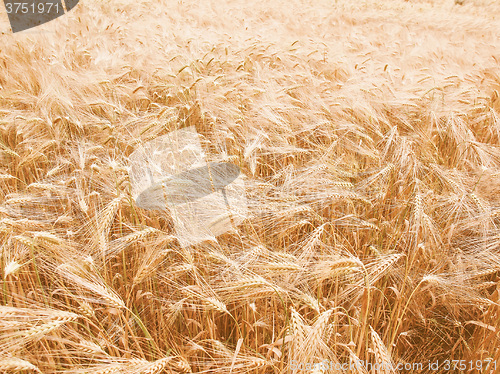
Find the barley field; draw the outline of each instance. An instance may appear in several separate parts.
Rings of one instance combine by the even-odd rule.
[[[500,373],[500,4],[493,0],[467,0],[460,5],[451,0],[272,0],[203,0],[111,1],[84,0],[66,15],[37,28],[12,34],[2,5],[0,17],[0,373],[132,374],[189,373]],[[196,129],[208,158],[226,160],[238,166],[245,178],[246,215],[241,222],[215,238],[181,246],[168,209],[141,209],[133,198],[129,156],[147,142],[184,127]]]

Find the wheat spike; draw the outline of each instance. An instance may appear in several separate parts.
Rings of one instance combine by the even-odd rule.
[[[152,235],[160,233],[159,232],[159,230],[150,227],[150,228],[143,229],[143,230],[132,233],[121,238],[119,239],[124,243],[129,244],[143,239]]]
[[[11,372],[28,371],[32,371],[36,372],[41,373],[40,369],[36,366],[25,360],[17,358],[12,357],[8,358],[0,358],[0,371]]]
[[[106,234],[108,233],[113,220],[118,209],[123,199],[123,196],[119,196],[111,201],[103,210],[99,215],[98,222],[98,231]]]
[[[210,308],[214,310],[218,311],[222,313],[225,313],[229,314],[229,312],[225,304],[216,298],[214,297],[206,297],[204,300],[209,307]]]
[[[78,343],[78,349],[84,352],[91,354],[97,354],[95,353],[107,355],[106,354],[102,348],[102,347],[95,343],[90,341],[82,340]]]
[[[302,346],[305,340],[305,333],[306,335],[305,327],[305,323],[303,319],[297,311],[292,307],[291,308],[290,320],[291,324],[292,332],[294,339],[295,345],[297,348]]]
[[[61,315],[57,316],[55,320],[47,323],[41,324],[43,325],[33,327],[23,332],[23,335],[30,340],[35,340],[47,334],[51,331],[58,328],[65,323],[76,319],[78,316],[74,314],[66,313],[61,313]]]
[[[370,326],[371,339],[376,361],[379,365],[379,369],[378,371],[384,374],[396,374],[392,360],[385,345],[380,337],[376,331]]]
[[[331,316],[334,311],[330,309],[320,314],[312,326],[310,331],[306,339],[304,344],[311,347],[319,347],[324,344],[324,340],[323,340],[326,329]]]
[[[166,357],[147,364],[142,368],[141,369],[141,373],[146,374],[158,374],[162,372],[172,360],[172,357]]]
[[[4,270],[4,279],[11,275],[15,275],[18,272],[22,265],[21,265],[16,261],[10,261],[5,265]]]

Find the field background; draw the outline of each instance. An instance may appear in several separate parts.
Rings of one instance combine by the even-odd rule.
[[[0,368],[3,372],[82,373],[159,373],[164,372],[287,373],[298,363],[366,361],[370,362],[423,363],[423,369],[398,372],[445,373],[428,369],[428,361],[466,360],[471,373],[496,373],[488,358],[500,362],[499,272],[500,268],[500,2],[468,0],[461,6],[451,1],[303,1],[82,1],[72,13],[34,29],[12,35],[3,7],[0,13]],[[178,246],[168,213],[142,210],[131,199],[127,157],[142,143],[185,126],[195,126],[209,155],[238,164],[247,178],[248,219],[241,225],[212,241],[187,248]],[[368,372],[360,366],[350,373]]]

